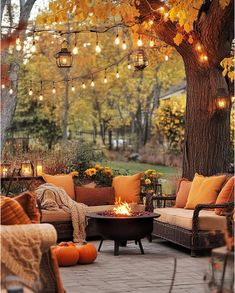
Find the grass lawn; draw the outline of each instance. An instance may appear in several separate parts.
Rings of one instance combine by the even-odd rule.
[[[125,173],[128,172],[129,174],[133,174],[144,171],[148,169],[154,169],[161,173],[162,173],[162,178],[168,178],[174,176],[180,176],[180,169],[158,165],[147,164],[143,163],[135,162],[111,161],[105,161],[105,164],[115,170],[116,169],[120,170],[121,173]]]

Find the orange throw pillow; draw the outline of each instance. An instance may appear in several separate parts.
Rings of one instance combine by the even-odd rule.
[[[25,212],[30,219],[32,223],[40,223],[40,214],[36,206],[37,205],[36,200],[36,196],[34,192],[30,192],[26,191],[15,197],[14,198],[16,201],[20,203],[20,204],[23,208]]]
[[[74,188],[73,175],[71,174],[66,174],[52,175],[44,174],[43,172],[42,176],[46,183],[50,183],[55,185],[64,189],[69,196],[74,200],[75,200],[75,193]]]
[[[178,186],[178,188],[176,194],[176,198],[175,207],[180,208],[184,208],[187,202],[187,201],[189,194],[192,183],[192,182],[185,178],[183,178],[179,181]]]
[[[116,199],[120,197],[121,201],[127,202],[130,203],[139,203],[140,201],[140,189],[141,183],[140,179],[141,179],[143,175],[142,173],[140,173],[130,176],[118,176],[114,177],[112,185],[114,189]]]
[[[24,211],[24,210],[21,205],[17,201],[12,198],[2,196],[0,197],[1,217],[1,224],[3,225],[7,225],[26,224],[31,224],[31,220],[30,219]]]
[[[234,192],[235,178],[234,176],[229,179],[220,192],[216,200],[216,204],[221,204],[229,202],[234,201]],[[220,215],[222,214],[223,210],[222,208],[216,208],[215,210],[215,214]]]
[[[205,177],[196,173],[194,177],[185,208],[188,209],[193,209],[195,208],[197,204],[211,204],[215,203],[216,199],[221,188],[226,178],[226,175],[216,176]]]

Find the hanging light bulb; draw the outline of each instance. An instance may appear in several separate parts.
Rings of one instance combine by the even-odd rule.
[[[72,51],[73,56],[74,55],[77,55],[78,53],[77,40],[77,34],[75,34],[75,45]]]
[[[150,47],[154,47],[154,40],[150,40],[149,45]]]
[[[118,69],[118,65],[117,65],[116,78],[118,79],[120,77]]]
[[[86,85],[83,81],[82,86],[82,88],[85,89],[86,87]]]
[[[96,86],[95,85],[93,78],[92,77],[91,86],[92,87]]]
[[[96,32],[96,49],[95,47],[96,53],[100,53],[101,52],[101,48],[99,44],[98,35]]]
[[[115,40],[115,44],[118,45],[120,44],[120,39],[118,34],[117,33]]]
[[[22,48],[21,44],[17,44],[16,47],[16,49],[17,51],[21,51]]]
[[[21,41],[20,42],[20,37],[18,36],[17,35],[16,42],[15,41],[16,45],[19,45]]]
[[[206,55],[200,55],[200,62],[207,62],[208,60],[208,56]]]
[[[168,61],[169,60],[169,56],[167,55],[164,56],[165,61]]]
[[[130,70],[131,68],[131,64],[128,62],[127,68]]]
[[[139,35],[138,39],[137,44],[140,48],[143,44],[141,37]]]
[[[122,49],[125,50],[127,49],[127,46],[125,40],[123,40],[122,45]]]
[[[53,80],[53,84],[52,93],[55,94],[56,92],[56,90],[54,81]]]
[[[30,88],[29,92],[29,96],[32,96],[33,94],[32,88]]]
[[[31,52],[34,53],[36,52],[36,47],[35,42],[34,40],[31,48]]]
[[[10,88],[9,93],[11,96],[13,94],[13,90],[14,89]]]
[[[43,92],[42,85],[42,81],[39,83],[41,84],[41,88],[40,92],[39,101],[43,101]]]
[[[5,89],[5,85],[6,84],[2,83],[1,88],[4,89]]]
[[[75,89],[75,88],[73,84],[72,85],[71,89],[74,93]]]
[[[105,70],[104,82],[106,85],[107,81],[107,77],[106,68]]]
[[[38,41],[40,37],[38,36],[40,35],[36,35],[35,38],[36,41]]]

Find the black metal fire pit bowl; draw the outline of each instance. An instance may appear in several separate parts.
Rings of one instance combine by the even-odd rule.
[[[135,216],[112,216],[104,215],[101,213],[90,213],[86,216],[95,220],[96,224],[97,232],[102,238],[99,246],[98,251],[100,251],[104,239],[114,240],[114,256],[119,255],[119,246],[125,246],[128,240],[135,240],[136,244],[138,243],[140,248],[141,253],[144,254],[143,245],[142,247],[141,239],[151,235],[153,228],[153,219],[158,217],[161,215],[154,213],[149,212],[145,212],[141,215]]]

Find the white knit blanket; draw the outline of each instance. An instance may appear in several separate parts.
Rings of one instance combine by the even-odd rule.
[[[86,237],[85,226],[86,228],[86,221],[87,205],[80,203],[78,203],[71,199],[64,189],[48,183],[46,183],[41,185],[35,190],[37,198],[41,203],[42,209],[51,210],[55,211],[61,209],[67,213],[71,214],[72,223],[73,227],[73,241],[78,242],[83,241]]]

